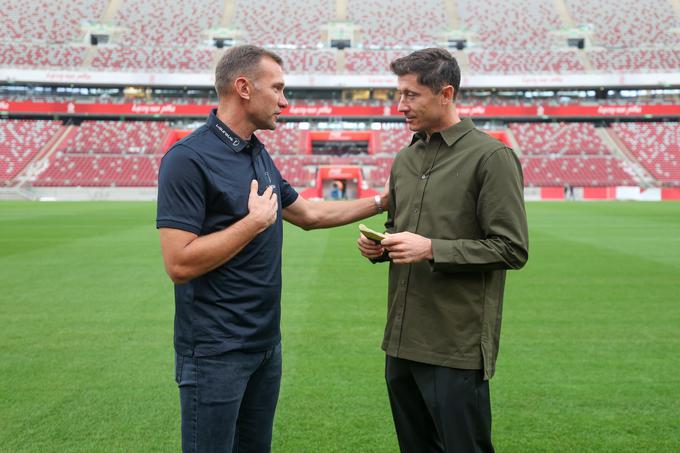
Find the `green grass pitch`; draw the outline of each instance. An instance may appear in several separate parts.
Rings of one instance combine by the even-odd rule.
[[[680,450],[680,203],[529,203],[530,259],[525,269],[509,273],[498,371],[491,383],[494,419],[493,436],[498,452],[664,452]],[[153,203],[40,203],[2,202],[0,210],[0,452],[179,452],[179,404],[173,376],[172,330],[173,304],[172,285],[162,269]],[[372,265],[360,258],[355,246],[356,225],[336,229],[305,232],[287,224],[284,243],[283,299],[284,373],[273,441],[274,452],[396,452],[397,448],[383,378],[384,356],[379,348],[385,320],[386,265]],[[378,229],[382,221],[377,217],[363,223]]]

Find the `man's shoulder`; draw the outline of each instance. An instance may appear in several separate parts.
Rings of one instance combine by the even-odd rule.
[[[197,150],[204,146],[205,146],[205,141],[211,138],[208,134],[210,131],[206,125],[202,125],[183,138],[174,143],[170,150],[183,147],[188,149]]]
[[[400,158],[410,155],[415,152],[415,150],[420,140],[418,139],[412,139],[412,140],[398,151],[394,158],[395,161]]]
[[[504,143],[482,130],[475,127],[466,136],[470,144],[490,154],[504,148],[511,149]]]
[[[205,134],[210,132],[205,126],[201,126],[183,138],[174,143],[165,154],[163,158],[163,161],[188,159],[204,161],[201,156],[201,151],[206,149],[206,142],[212,138],[209,135]]]

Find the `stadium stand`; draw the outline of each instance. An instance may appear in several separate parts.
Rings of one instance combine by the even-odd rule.
[[[105,70],[129,70],[138,71],[150,68],[166,69],[178,72],[202,72],[211,66],[213,58],[213,51],[209,49],[183,48],[133,47],[110,47],[98,49],[91,63],[92,67]]]
[[[508,49],[549,48],[557,43],[550,32],[564,27],[552,1],[538,0],[498,0],[481,2],[473,0],[457,0],[458,9],[461,21],[465,28],[475,33],[475,41],[480,43],[480,47],[488,49]]]
[[[680,43],[680,38],[672,32],[679,27],[680,23],[674,13],[673,5],[665,0],[620,0],[613,2],[597,0],[564,0],[574,19],[577,24],[583,24],[592,29],[597,44],[610,48],[636,48],[642,46],[658,47],[662,46],[677,47]]]
[[[50,159],[49,165],[36,179],[34,186],[91,186],[108,187],[155,186],[157,165],[164,151],[162,146],[173,129],[165,122],[138,121],[134,122],[102,121],[85,121],[62,142]],[[578,186],[637,185],[639,181],[627,162],[612,152],[592,123],[510,123],[507,130],[515,138],[525,172],[525,183],[529,186],[551,186],[567,184]],[[284,123],[275,131],[259,131],[257,135],[275,159],[283,175],[296,187],[307,187],[313,184],[318,165],[361,165],[368,186],[381,186],[389,174],[394,155],[410,142],[413,134],[401,123],[384,123],[381,130],[374,132],[375,148],[373,155],[332,156],[307,154],[307,132],[298,128],[298,123]],[[646,167],[661,185],[680,185],[680,140],[678,123],[617,123],[611,127],[626,145],[632,161]],[[57,122],[24,121],[6,122],[1,134],[6,137],[16,137],[3,149],[4,181],[11,180],[59,127]],[[17,149],[16,138],[24,134],[36,140]],[[24,128],[32,129],[29,135]]]
[[[666,185],[680,186],[680,123],[666,123],[652,122],[650,123],[614,123],[612,127],[636,159],[659,181]]]
[[[349,20],[360,27],[361,36],[357,44],[364,47],[387,48],[409,46],[430,46],[436,42],[441,41],[441,37],[446,28],[446,16],[442,14],[445,9],[442,0],[419,0],[416,11],[405,11],[403,6],[392,0],[347,0],[347,14]]]
[[[158,165],[164,151],[161,146],[170,130],[166,122],[149,122],[85,121],[67,139],[62,142],[50,160],[49,166],[39,174],[34,184],[36,186],[132,187],[154,186],[157,182]]]
[[[399,150],[410,144],[413,134],[403,123],[387,123],[382,125],[382,129],[377,133],[376,155],[393,155],[397,154]]]
[[[40,2],[35,4],[20,0],[0,0],[0,41],[18,41],[48,43],[66,43],[79,41],[83,34],[82,25],[87,22],[97,22],[108,2],[107,0],[69,0],[68,3],[61,1]]]
[[[284,61],[284,68],[287,72],[290,68],[292,72],[332,74],[337,72],[337,64],[335,55],[335,51],[326,49],[317,50],[301,49],[281,49],[276,51]]]
[[[57,68],[76,67],[82,64],[86,50],[86,48],[77,46],[55,45],[32,45],[24,43],[0,43],[0,66],[27,67],[27,68],[36,67]]]
[[[129,155],[111,156],[96,156],[58,153],[56,158],[46,170],[40,174],[34,185],[39,186],[84,187],[144,187],[157,185],[157,176],[160,156],[133,156]]]
[[[389,68],[390,62],[409,53],[407,50],[355,50],[349,49],[345,51],[346,59],[346,68],[349,73],[368,74],[372,74],[385,73],[389,72]]]
[[[235,0],[232,15],[225,14],[225,0],[206,2],[199,0],[172,2],[161,0],[72,0],[66,8],[61,2],[45,3],[27,15],[24,3],[17,0],[0,0],[0,65],[16,67],[80,68],[145,71],[210,72],[218,49],[212,47],[211,30],[227,27],[238,41],[272,47],[284,55],[289,73],[353,73],[368,74],[389,73],[388,63],[412,47],[422,47],[444,42],[454,23],[469,40],[469,46],[465,51],[471,73],[489,74],[578,73],[590,71],[675,71],[680,69],[680,20],[668,0],[605,2],[594,0],[492,0],[484,2],[459,0],[449,9],[442,0],[422,0],[418,6],[419,14],[405,14],[402,6],[391,0],[346,0],[346,17],[339,17],[336,0],[326,0],[304,3],[299,0]],[[359,31],[344,58],[338,58],[338,51],[327,48],[326,29],[328,23],[345,20]],[[113,29],[112,43],[93,49],[90,56],[85,41],[88,24],[100,24]],[[579,28],[589,39],[589,47],[584,51],[568,49],[562,31]]]
[[[589,186],[625,185],[635,183],[635,176],[622,161],[613,155],[599,136],[594,126],[589,123],[512,123],[508,126],[517,141],[522,154],[522,163],[524,167],[526,184],[532,186],[560,185]]]
[[[60,127],[59,122],[39,120],[0,120],[0,183],[6,184],[12,181],[39,151],[45,146]]]
[[[135,122],[107,121],[85,121],[77,128],[77,132],[62,144],[58,150],[70,154],[88,154],[92,155],[103,154],[162,154],[161,145],[170,130],[166,122],[141,121]]]
[[[526,186],[558,186],[566,184],[585,187],[602,186],[637,185],[633,174],[628,170],[620,160],[612,156],[604,157],[588,157],[572,156],[568,157],[546,156],[541,157],[535,156],[523,156],[521,158]]]
[[[300,154],[304,153],[306,146],[304,142],[304,135],[296,123],[280,124],[276,131],[265,130],[257,131],[256,135],[265,145],[269,153],[273,155],[277,155]]]
[[[305,158],[298,156],[283,156],[279,155],[273,157],[274,162],[284,178],[294,187],[302,188],[311,186],[314,180],[316,173],[316,167],[312,165],[306,165]]]
[[[168,2],[164,0],[69,0],[67,8],[60,0],[31,8],[18,0],[0,0],[0,67],[88,71],[211,73],[220,52],[212,43],[215,30],[230,32],[236,40],[270,47],[282,56],[286,73],[301,75],[387,75],[390,62],[416,48],[442,44],[451,36],[467,38],[467,48],[456,51],[465,75],[521,75],[558,76],[591,73],[617,74],[680,71],[680,0],[623,0],[614,3],[597,0],[454,0],[422,0],[413,14],[405,14],[404,5],[392,0],[322,0],[306,3],[301,0],[233,0]],[[533,97],[523,95],[531,86],[504,91],[492,88],[460,93],[459,104],[472,110],[495,106],[534,106],[505,116],[492,108],[479,123],[503,131],[514,141],[525,169],[527,186],[605,186],[628,185],[680,186],[680,125],[676,122],[615,122],[619,119],[645,121],[646,113],[599,114],[600,105],[613,112],[619,104],[622,112],[661,103],[663,113],[680,103],[680,92],[672,89],[589,87],[536,88]],[[36,111],[12,110],[11,101],[118,104],[125,103],[216,105],[216,98],[190,86],[173,90],[163,86],[119,87],[117,91],[74,86],[26,86],[23,95],[13,83],[4,83],[0,101],[2,112],[10,117],[59,118],[65,122],[17,119],[0,120],[0,185],[22,184],[35,165],[34,186],[95,187],[154,187],[158,163],[176,127],[128,106],[113,110],[142,121],[96,121],[90,118],[109,117],[108,105],[76,112],[62,105],[58,114],[48,106]],[[310,155],[307,140],[314,129],[332,130],[328,124],[349,118],[293,115],[275,131],[257,131],[286,177],[296,188],[312,185],[319,165],[361,165],[367,185],[380,187],[388,175],[395,154],[411,141],[412,133],[403,125],[375,113],[373,118],[351,117],[372,133],[372,154]],[[313,100],[314,90],[303,89],[289,100],[292,106],[362,106],[383,107],[372,112],[392,112],[394,96],[368,86],[355,93],[338,86]],[[355,30],[350,48],[340,50],[329,48],[328,30],[338,21]],[[551,106],[590,106],[573,122],[539,122],[549,118],[566,119]],[[111,42],[90,47],[86,31],[101,26],[112,31]],[[184,122],[177,129],[195,128],[198,114],[179,109],[172,121]],[[582,50],[567,47],[566,36],[573,31],[586,38],[587,46]],[[530,110],[538,122],[526,122]],[[680,114],[662,113],[676,121]],[[593,116],[606,124],[593,125]],[[304,130],[295,121],[306,121]]]
[[[135,47],[168,46],[190,48],[197,45],[208,38],[202,36],[203,32],[218,25],[223,9],[224,0],[206,2],[201,0],[184,0],[176,2],[169,2],[165,0],[123,0],[114,19],[116,25],[123,28],[127,31],[122,34],[121,45]]]
[[[319,0],[311,2],[303,2],[299,0],[279,0],[275,2],[268,0],[237,0],[235,8],[236,12],[232,26],[240,29],[243,33],[242,39],[246,42],[264,46],[287,45],[293,45],[302,48],[316,48],[322,42],[321,27],[327,24],[335,18],[335,0]]]
[[[680,50],[676,49],[628,49],[624,50],[618,49],[598,50],[594,50],[587,52],[595,70],[620,72],[633,70],[637,71],[642,70],[647,71],[651,70],[666,71],[677,70],[680,66]]]
[[[489,74],[497,73],[506,74],[539,73],[554,73],[563,74],[584,72],[585,69],[574,51],[566,50],[553,51],[549,50],[516,50],[512,51],[502,50],[473,50],[467,53],[471,72]]]
[[[547,154],[555,156],[578,155],[595,155],[602,156],[611,154],[598,135],[594,126],[589,123],[561,123],[510,123],[509,128],[513,133],[522,152],[527,155],[542,155]]]

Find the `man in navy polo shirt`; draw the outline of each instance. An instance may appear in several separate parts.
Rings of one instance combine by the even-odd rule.
[[[270,450],[273,420],[279,391],[281,372],[280,318],[282,218],[305,229],[332,227],[349,223],[380,213],[387,204],[387,194],[371,199],[312,203],[299,196],[281,175],[261,142],[252,134],[259,129],[275,129],[278,116],[286,106],[282,62],[279,56],[262,48],[246,45],[231,48],[223,55],[216,68],[216,89],[219,99],[218,109],[212,111],[206,123],[171,148],[163,158],[159,173],[157,224],[166,271],[175,284],[175,324],[176,378],[180,391],[182,423],[182,447],[184,452],[210,452],[215,451],[266,452]]]

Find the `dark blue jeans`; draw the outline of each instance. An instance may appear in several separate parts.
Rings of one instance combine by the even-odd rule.
[[[182,449],[184,453],[222,452],[227,453],[265,453],[270,451],[273,421],[280,388],[282,355],[280,343],[269,350],[254,352],[232,351],[221,355],[208,357],[190,357],[176,354],[176,378],[180,392],[182,427]]]

